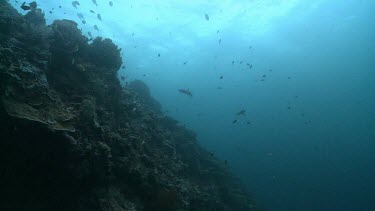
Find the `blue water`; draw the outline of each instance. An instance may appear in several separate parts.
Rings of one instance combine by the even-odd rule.
[[[89,30],[94,36],[110,37],[122,48],[125,69],[120,69],[119,75],[125,75],[128,81],[139,78],[148,84],[154,97],[160,101],[165,112],[197,132],[200,144],[221,159],[228,161],[228,166],[241,180],[261,207],[270,211],[332,211],[356,211],[375,210],[375,2],[370,0],[314,0],[231,0],[155,1],[139,0],[135,1],[113,0],[114,7],[110,7],[107,1],[98,1],[98,7],[90,1],[82,1],[76,10],[68,1],[39,1],[39,6],[45,11],[48,22],[63,18],[76,20],[86,35]],[[188,89],[194,94],[192,98],[176,91],[181,88]],[[101,13],[103,21],[99,21],[90,9]],[[83,14],[87,23],[83,25],[76,12]],[[235,115],[244,108],[246,115]],[[93,29],[94,23],[99,27],[99,32]],[[209,20],[205,20],[205,14],[209,15]]]

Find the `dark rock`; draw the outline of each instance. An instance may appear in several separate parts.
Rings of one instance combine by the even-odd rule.
[[[93,42],[90,46],[90,58],[96,65],[101,66],[105,66],[112,69],[116,71],[120,69],[122,62],[122,60],[120,54],[120,49],[109,39],[103,39],[100,37],[98,37],[93,40]]]
[[[122,63],[119,49],[111,40],[99,38],[89,45],[86,38],[80,32],[75,22],[67,20],[57,20],[50,26],[45,26],[43,15],[34,13],[23,16],[19,14],[4,1],[0,1],[0,167],[0,210],[48,210],[97,211],[134,210],[256,210],[251,199],[222,164],[197,144],[195,133],[178,124],[176,120],[162,115],[159,103],[151,97],[150,92],[146,85],[140,81],[133,82],[128,87],[122,88],[116,74]]]
[[[150,91],[148,87],[143,81],[139,80],[136,80],[132,81],[125,87],[130,89],[133,91],[138,94],[139,98],[142,102],[142,103],[146,105],[153,111],[159,114],[161,114],[161,110],[162,110],[160,103],[154,99],[151,95]]]

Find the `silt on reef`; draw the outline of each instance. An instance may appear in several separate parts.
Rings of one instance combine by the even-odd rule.
[[[196,135],[182,126],[175,120],[162,114],[160,104],[150,96],[147,86],[140,81],[132,83],[127,87],[122,88],[116,74],[122,63],[119,49],[110,39],[96,38],[91,45],[77,28],[77,24],[68,20],[57,20],[50,26],[46,26],[42,15],[29,14],[21,17],[6,1],[0,1],[0,183],[0,210],[77,210],[81,211],[148,210],[258,210],[249,196],[235,181],[223,164],[197,144]],[[25,35],[25,29],[30,37],[38,37],[41,39],[30,42]]]

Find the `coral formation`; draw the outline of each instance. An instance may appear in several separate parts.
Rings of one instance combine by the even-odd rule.
[[[37,19],[34,13],[23,16],[19,14],[4,1],[0,1],[0,184],[0,210],[97,210],[101,211],[128,210],[257,210],[250,198],[226,169],[224,164],[199,146],[196,141],[196,135],[179,124],[173,119],[162,114],[160,105],[151,97],[147,86],[138,80],[127,87],[122,88],[116,74],[122,61],[118,47],[109,39],[96,38],[92,44],[88,44],[88,39],[82,35],[74,22],[67,20],[57,20],[50,27],[46,26],[40,13]]]

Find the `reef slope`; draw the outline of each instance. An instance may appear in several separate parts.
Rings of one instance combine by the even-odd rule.
[[[227,170],[224,162],[218,160],[198,145],[195,133],[179,125],[175,120],[162,114],[159,103],[151,97],[147,87],[140,81],[136,81],[123,88],[116,75],[122,63],[120,49],[109,39],[96,38],[90,45],[77,27],[75,22],[67,20],[56,20],[52,25],[46,26],[43,14],[39,11],[33,11],[24,16],[20,15],[5,0],[0,0],[0,188],[0,210],[93,210],[106,211],[141,210],[257,210],[248,194],[242,190],[236,180]]]

